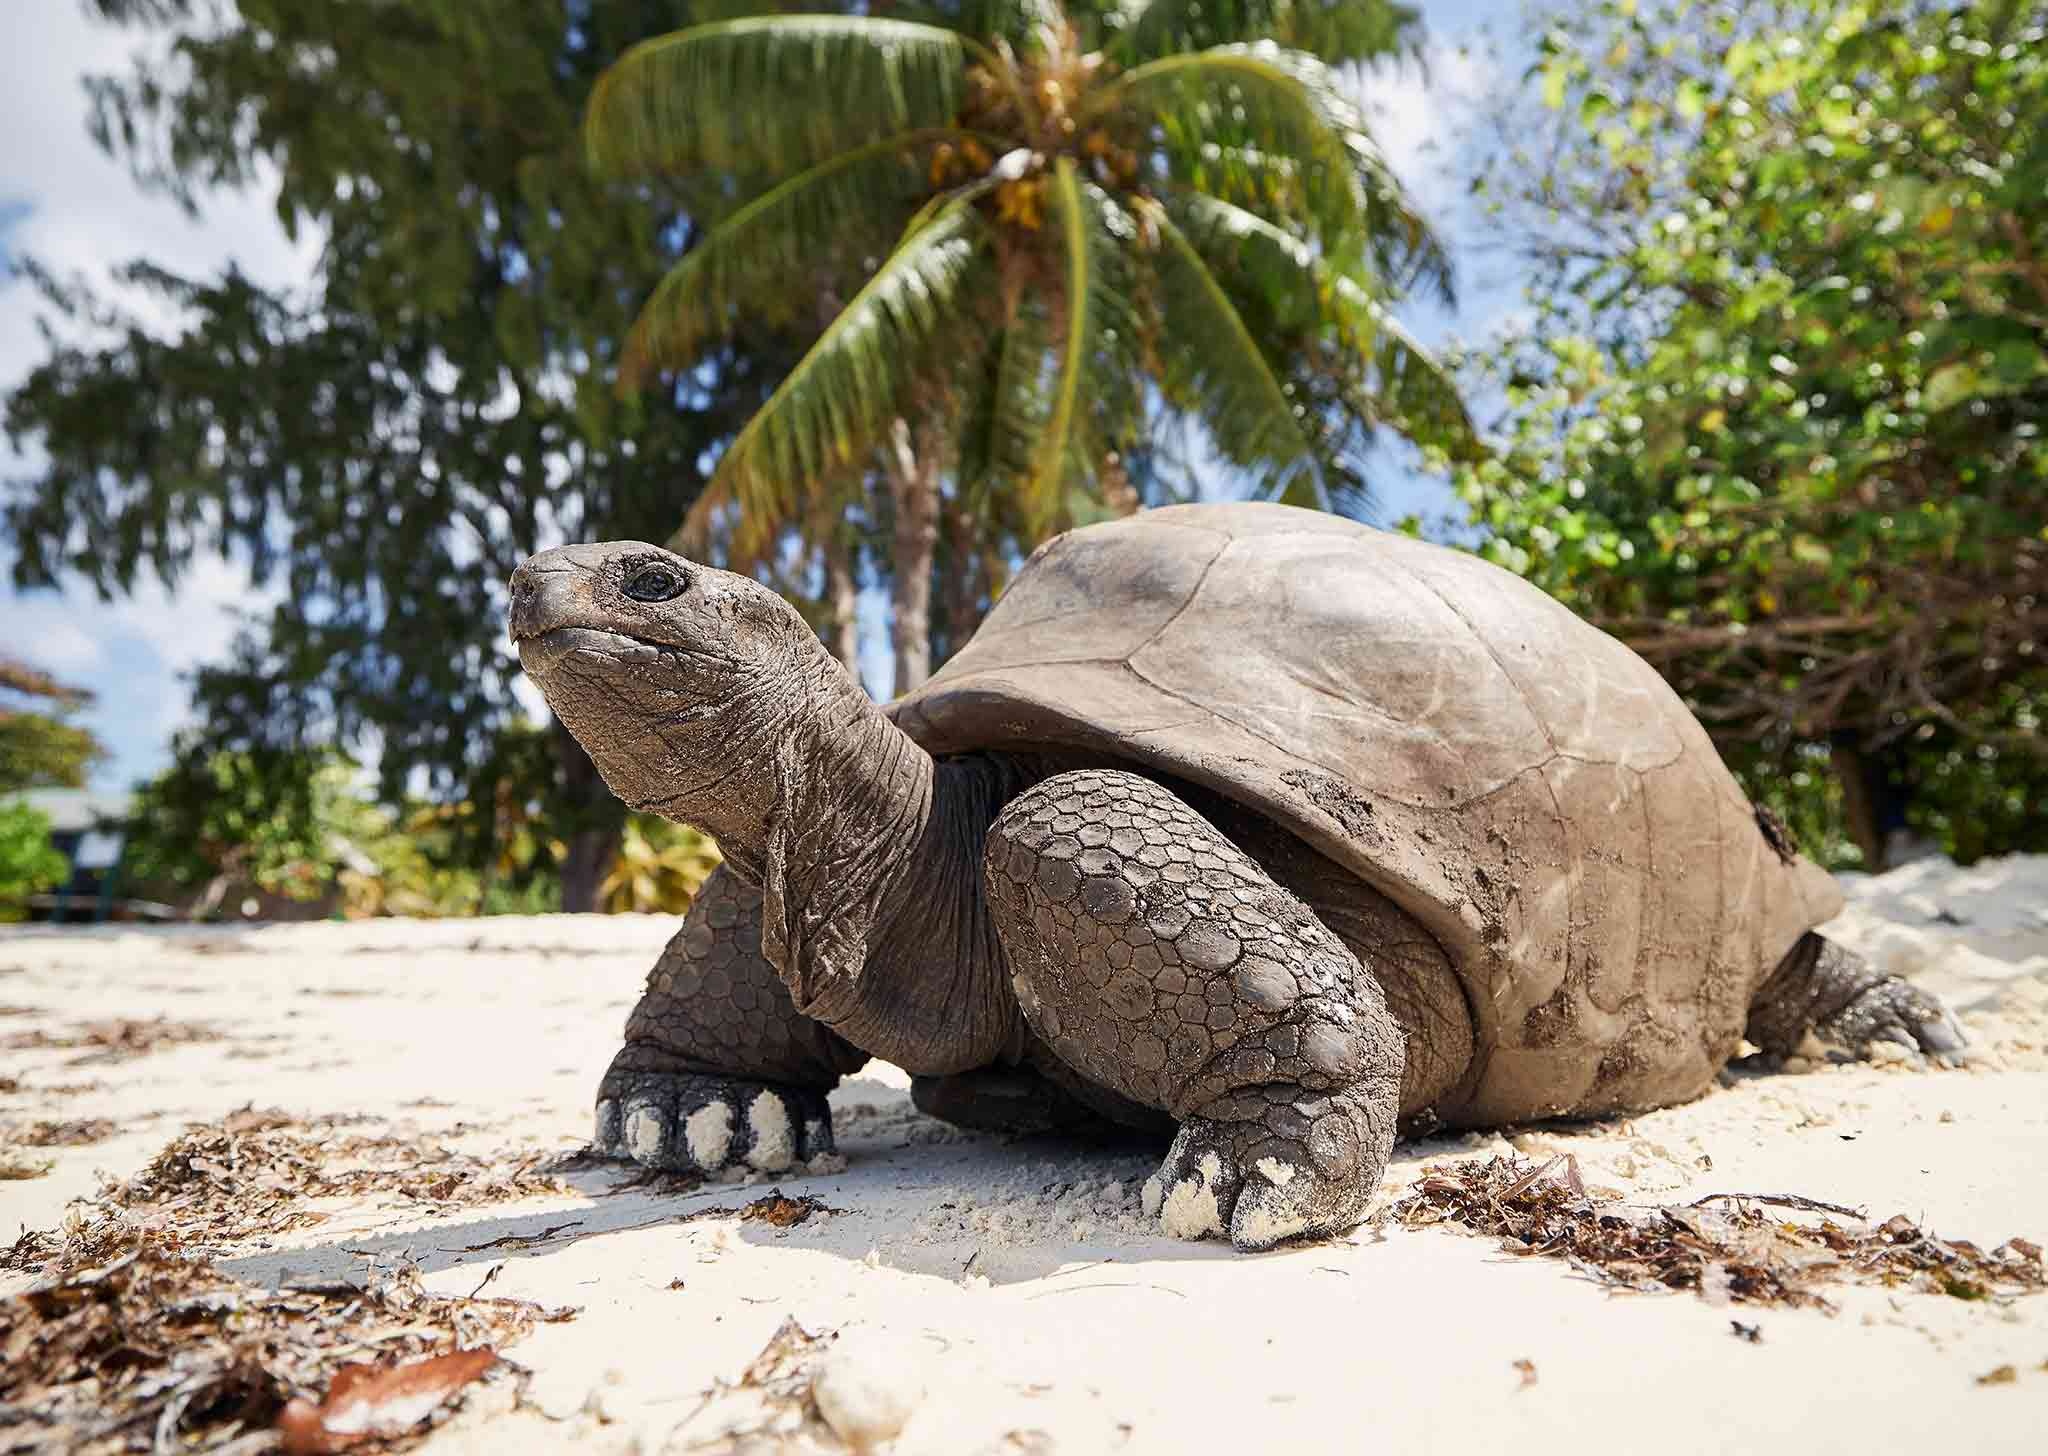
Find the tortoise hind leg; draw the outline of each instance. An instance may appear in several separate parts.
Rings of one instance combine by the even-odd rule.
[[[1861,957],[1817,933],[1808,932],[1756,990],[1744,1035],[1765,1051],[1782,1055],[1794,1053],[1810,1030],[1821,1041],[1865,1057],[1872,1043],[1888,1041],[1947,1064],[1959,1061],[1967,1041],[1952,1014],[1937,999],[1901,979],[1880,973]]]
[[[760,893],[722,866],[705,881],[680,928],[654,967],[627,1024],[625,1042],[600,1082],[594,1144],[600,1153],[661,1169],[712,1172],[742,1163],[770,1172],[834,1149],[827,1093],[845,1072],[857,1070],[868,1058],[823,1025],[798,1014],[779,976],[760,954]]]
[[[1232,843],[1164,787],[1133,773],[1085,770],[1054,776],[1013,799],[989,831],[984,865],[991,906],[1025,1016],[1051,1056],[1089,1083],[1172,1116],[1180,1126],[1161,1169],[1146,1187],[1146,1205],[1176,1237],[1226,1235],[1245,1251],[1346,1227],[1362,1213],[1391,1151],[1402,1075],[1404,1037],[1377,984],[1335,934]]]

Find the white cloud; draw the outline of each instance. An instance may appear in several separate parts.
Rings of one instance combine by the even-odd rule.
[[[252,277],[269,285],[300,284],[310,277],[320,247],[317,235],[289,239],[275,217],[272,188],[207,197],[200,219],[188,218],[173,202],[141,193],[122,165],[101,154],[86,133],[85,75],[126,72],[136,35],[87,20],[77,4],[47,2],[10,5],[0,57],[0,133],[11,141],[0,167],[0,212],[26,207],[4,234],[6,255],[34,257],[63,276],[80,273],[99,289],[109,287],[112,269],[142,255],[176,272],[211,276],[233,261]],[[178,675],[223,653],[237,626],[236,611],[266,606],[238,564],[200,558],[172,591],[150,576],[128,597],[107,604],[83,589],[19,594],[0,583],[0,643],[96,691],[100,700],[85,718],[115,749],[115,761],[101,772],[104,784],[123,784],[157,766],[171,731],[188,716],[188,694]],[[37,324],[40,301],[26,284],[0,276],[0,392],[11,388],[45,356]],[[32,475],[41,462],[7,450],[0,467],[9,476]],[[143,300],[123,295],[152,326],[171,327],[177,322]]]
[[[269,595],[256,592],[242,566],[215,558],[198,558],[180,578],[175,593],[153,575],[145,576],[131,596],[104,608],[111,624],[148,644],[168,669],[183,670],[223,657],[246,610],[265,607]]]
[[[62,274],[77,272],[102,285],[113,267],[143,255],[174,271],[211,274],[232,258],[251,276],[270,284],[297,283],[308,278],[321,241],[307,230],[294,242],[275,219],[272,188],[207,197],[201,218],[191,219],[171,200],[141,193],[123,165],[102,153],[87,136],[88,102],[82,85],[89,74],[127,72],[136,34],[88,20],[76,4],[21,6],[7,21],[8,46],[0,50],[0,133],[12,141],[0,174],[0,199],[31,209],[6,235],[8,253],[31,255]],[[0,282],[0,382],[10,383],[41,359],[43,349],[33,326],[39,303],[27,287]]]
[[[1464,184],[1456,164],[1458,153],[1478,119],[1483,104],[1505,82],[1500,65],[1489,50],[1449,38],[1434,38],[1426,45],[1420,61],[1347,68],[1346,89],[1365,114],[1371,131],[1398,177],[1429,215],[1441,222],[1456,208]]]
[[[39,613],[38,604],[10,603],[10,616],[14,622],[8,645],[9,652],[18,652],[32,659],[37,666],[62,678],[98,667],[105,655],[101,642],[77,623],[70,605],[59,600]]]

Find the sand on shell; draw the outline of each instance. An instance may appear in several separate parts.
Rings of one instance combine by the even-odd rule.
[[[838,1209],[788,1228],[689,1213],[755,1196],[717,1185],[686,1195],[614,1190],[609,1170],[575,1175],[579,1194],[423,1218],[418,1210],[341,1201],[320,1226],[221,1250],[222,1268],[256,1282],[360,1272],[366,1260],[415,1259],[435,1292],[466,1293],[496,1264],[493,1292],[583,1310],[508,1352],[532,1373],[520,1401],[481,1403],[430,1438],[430,1451],[687,1449],[709,1431],[696,1413],[704,1392],[736,1377],[790,1315],[809,1329],[885,1336],[919,1366],[905,1380],[925,1390],[893,1450],[910,1453],[1387,1449],[1407,1452],[1767,1449],[2037,1451],[2048,1405],[2048,1298],[1989,1304],[1866,1286],[1832,1290],[1841,1313],[1716,1308],[1691,1295],[1616,1296],[1554,1261],[1508,1258],[1486,1239],[1392,1226],[1257,1257],[1163,1238],[1139,1206],[1157,1151],[974,1136],[918,1116],[896,1069],[874,1064],[833,1094],[845,1169],[817,1176],[749,1175]],[[591,1094],[646,970],[673,926],[661,918],[551,917],[468,922],[0,932],[0,1038],[120,1016],[213,1026],[225,1038],[172,1043],[127,1060],[77,1066],[77,1049],[32,1046],[1,1053],[1,1132],[43,1120],[108,1118],[117,1130],[96,1144],[38,1149],[48,1175],[0,1184],[0,1231],[58,1225],[68,1201],[140,1168],[183,1126],[251,1103],[313,1116],[357,1114],[489,1146],[570,1150],[586,1138]],[[1531,1157],[1571,1152],[1588,1182],[1649,1202],[1721,1192],[1791,1193],[1910,1216],[1948,1238],[2048,1240],[2048,857],[2013,857],[1964,869],[1928,860],[1877,878],[1845,877],[1851,905],[1830,933],[1948,999],[1977,1044],[1970,1067],[1942,1072],[1908,1060],[1777,1073],[1743,1065],[1692,1105],[1590,1126],[1547,1126],[1402,1145],[1381,1203],[1432,1162],[1513,1149]],[[569,1222],[577,1227],[524,1249],[503,1241]],[[1761,1327],[1761,1344],[1733,1336],[1730,1313]],[[1977,1378],[2009,1364],[2018,1378],[1984,1386]]]

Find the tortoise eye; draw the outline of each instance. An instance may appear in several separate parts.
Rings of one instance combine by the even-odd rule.
[[[628,577],[624,585],[625,595],[637,601],[651,603],[667,601],[681,595],[688,585],[681,573],[665,565],[651,564],[641,568]]]

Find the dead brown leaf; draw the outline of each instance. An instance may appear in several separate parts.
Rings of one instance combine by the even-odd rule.
[[[668,1449],[685,1452],[730,1453],[767,1449],[792,1452],[845,1451],[845,1443],[822,1421],[811,1394],[817,1370],[835,1335],[810,1333],[793,1318],[787,1317],[735,1382],[717,1381],[693,1412],[670,1434]]]
[[[496,1351],[486,1346],[403,1363],[345,1365],[335,1372],[324,1399],[317,1405],[301,1397],[287,1402],[277,1419],[285,1451],[296,1456],[327,1456],[369,1439],[404,1436],[437,1413],[455,1394],[485,1374],[498,1361]]]
[[[2018,1377],[2016,1367],[2010,1364],[2006,1364],[1997,1367],[1976,1378],[1976,1383],[1981,1386],[1990,1386],[2016,1383]]]
[[[1586,1191],[1571,1157],[1559,1157],[1540,1167],[1511,1156],[1428,1167],[1411,1192],[1387,1211],[1407,1228],[1449,1223],[1500,1239],[1506,1252],[1563,1259],[1590,1279],[1631,1290],[1693,1289],[1710,1304],[1747,1303],[1834,1308],[1819,1289],[1849,1281],[1913,1287],[1966,1299],[2001,1298],[2048,1289],[2048,1276],[2036,1247],[2016,1238],[1987,1253],[1968,1241],[1939,1239],[1901,1214],[1877,1226],[1853,1215],[1841,1223],[1826,1215],[1817,1224],[1769,1216],[1760,1203],[1806,1211],[1847,1212],[1797,1195],[1714,1195],[1710,1201],[1727,1207],[1633,1205]]]

